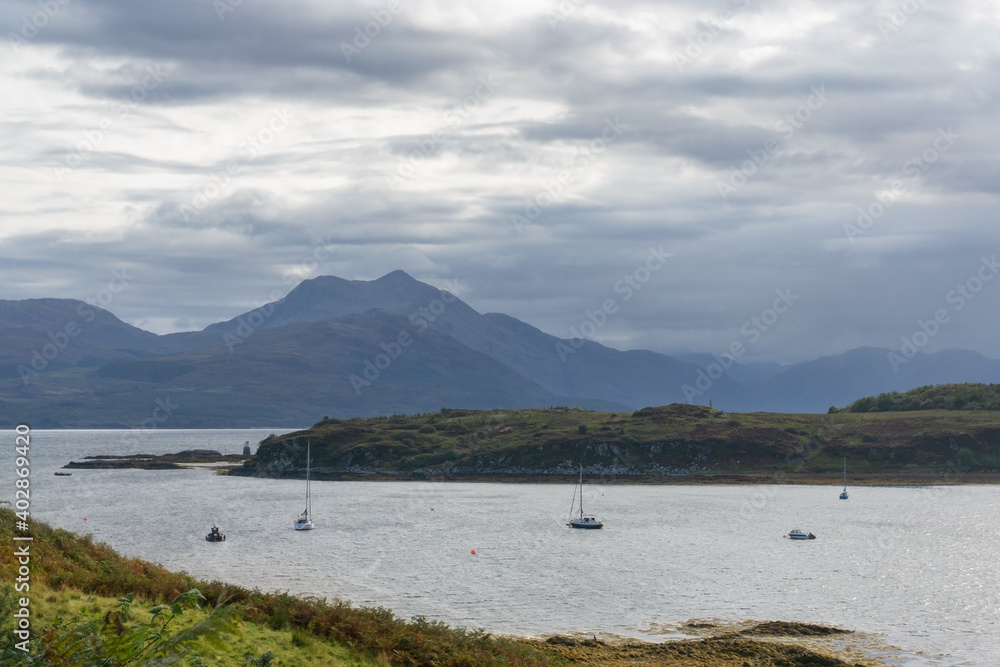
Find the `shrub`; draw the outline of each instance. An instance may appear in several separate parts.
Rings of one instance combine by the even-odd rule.
[[[231,605],[216,607],[204,621],[186,624],[183,618],[170,625],[173,620],[184,615],[184,608],[198,608],[205,598],[198,590],[193,589],[174,598],[170,604],[156,604],[147,611],[153,615],[148,622],[137,620],[133,609],[134,595],[130,593],[118,599],[118,607],[105,612],[95,609],[81,611],[81,615],[67,624],[57,620],[56,625],[29,646],[33,659],[5,645],[0,660],[1,664],[117,665],[132,665],[173,664],[188,656],[193,644],[202,637],[217,647],[223,645],[222,634],[236,634],[237,609]]]
[[[288,626],[289,618],[287,610],[283,608],[277,608],[272,613],[269,624],[273,630],[281,630]]]
[[[588,430],[588,428],[586,424],[580,424],[577,429],[578,433],[581,434],[586,434]]]
[[[980,463],[974,452],[968,448],[964,447],[957,452],[956,457],[960,466],[963,468],[975,469],[980,467]]]
[[[429,433],[434,433],[438,430],[433,426],[429,425],[425,425],[419,429],[419,433],[431,434]]]

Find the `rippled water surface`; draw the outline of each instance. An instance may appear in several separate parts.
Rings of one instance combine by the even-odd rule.
[[[296,532],[291,527],[304,502],[304,482],[220,477],[208,471],[73,471],[72,477],[54,477],[53,472],[71,459],[99,453],[166,453],[199,446],[237,454],[245,439],[255,444],[270,431],[156,431],[135,442],[114,431],[34,431],[31,445],[33,518],[104,540],[122,553],[160,562],[168,568],[266,590],[279,589],[391,608],[401,616],[421,615],[457,625],[523,635],[568,631],[604,632],[649,638],[642,630],[695,618],[792,620],[836,625],[878,635],[878,642],[901,647],[898,664],[1000,665],[1000,487],[853,488],[850,501],[838,501],[839,488],[794,486],[730,487],[587,485],[585,505],[606,522],[603,531],[574,531],[564,525],[574,489],[566,485],[320,482],[313,483],[314,532]],[[13,433],[8,431],[10,463],[0,467],[0,498],[12,500]],[[214,521],[229,535],[226,543],[210,544],[202,538]],[[795,527],[817,534],[817,540],[796,543],[781,537]]]

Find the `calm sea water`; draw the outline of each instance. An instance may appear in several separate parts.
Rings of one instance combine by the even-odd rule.
[[[671,626],[693,619],[778,619],[837,625],[859,631],[869,655],[887,656],[872,646],[894,646],[892,662],[903,665],[1000,665],[1000,486],[901,488],[854,487],[849,501],[838,501],[839,488],[791,486],[725,487],[587,485],[585,507],[606,521],[603,531],[572,531],[564,525],[574,490],[569,485],[313,482],[313,506],[317,530],[294,532],[291,524],[304,505],[304,482],[222,477],[207,471],[74,471],[71,477],[52,476],[67,461],[90,454],[165,453],[198,446],[237,454],[246,439],[254,445],[271,430],[153,431],[137,441],[114,431],[34,431],[31,452],[33,518],[105,541],[122,553],[162,563],[169,568],[247,586],[349,600],[358,605],[384,606],[404,617],[420,615],[461,626],[522,635],[577,631],[651,638],[651,630],[671,634]],[[9,464],[0,463],[0,499],[13,500],[13,433],[7,431]],[[817,534],[817,540],[796,543],[781,537],[795,527]],[[226,543],[210,544],[202,538],[214,521],[228,536]]]

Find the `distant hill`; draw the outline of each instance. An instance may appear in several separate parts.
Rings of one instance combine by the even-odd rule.
[[[1000,381],[1000,361],[987,358],[975,352],[963,350],[947,350],[932,354],[919,353],[895,371],[888,359],[889,350],[877,348],[858,348],[836,356],[830,356],[789,366],[781,373],[757,384],[763,403],[758,409],[788,412],[825,412],[832,406],[843,406],[862,396],[898,391],[905,391],[925,385],[964,382],[985,382]]]
[[[394,314],[376,310],[320,322],[290,324],[285,327],[259,330],[231,351],[224,343],[192,351],[149,358],[112,361],[93,369],[74,369],[40,375],[19,391],[20,396],[37,399],[16,409],[20,419],[50,426],[126,427],[146,421],[166,401],[170,413],[161,407],[154,428],[220,427],[312,422],[318,415],[329,414],[342,417],[396,413],[435,409],[448,404],[469,408],[512,407],[557,404],[556,397],[488,357],[431,330],[417,338],[382,370],[374,367],[384,341],[395,341],[407,322]],[[366,373],[366,360],[373,372]]]
[[[348,281],[328,275],[303,282],[282,299],[258,310],[271,313],[263,319],[262,328],[276,328],[292,323],[321,321],[378,308],[407,318],[407,328],[415,336],[428,329],[450,337],[467,348],[487,355],[548,391],[574,405],[603,403],[608,409],[661,404],[684,400],[682,386],[697,379],[697,367],[661,354],[645,351],[623,352],[589,341],[579,347],[506,315],[493,313],[482,315],[455,296],[414,279],[402,271],[395,271],[374,281]],[[745,397],[742,388],[725,377],[713,385],[705,398],[735,402]],[[206,328],[205,333],[234,335],[251,313]]]
[[[678,358],[646,350],[619,351],[592,341],[561,339],[501,312],[481,314],[454,295],[395,271],[373,281],[352,281],[326,275],[302,282],[285,297],[199,331],[157,335],[124,323],[107,310],[80,301],[60,299],[0,300],[0,427],[26,421],[41,427],[241,427],[313,422],[320,415],[344,417],[423,413],[443,406],[479,409],[566,406],[611,411],[629,411],[651,406],[688,402],[735,412],[764,411],[822,413],[865,396],[906,391],[927,384],[1000,381],[1000,362],[962,349],[916,355],[902,363],[890,364],[889,349],[862,348],[785,367],[772,363],[720,364],[713,354],[693,354]],[[398,351],[400,335],[411,343]]]
[[[839,410],[831,410],[831,412],[850,412],[855,413],[878,412],[891,412],[925,410],[981,410],[1000,411],[1000,384],[963,383],[959,384],[931,385],[920,387],[903,393],[891,392],[862,398]]]
[[[81,301],[66,299],[31,299],[20,301],[0,300],[0,378],[20,378],[19,365],[25,375],[74,367],[94,367],[112,360],[140,358],[170,351],[171,347],[158,336],[125,323],[106,310]]]

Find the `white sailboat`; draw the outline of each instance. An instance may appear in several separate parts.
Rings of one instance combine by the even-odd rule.
[[[844,459],[844,486],[842,491],[840,494],[839,499],[844,500],[848,499],[849,495],[846,486],[847,481],[846,472],[846,456]]]
[[[576,505],[577,492],[575,489],[573,503],[571,506],[570,517],[567,526],[580,529],[602,529],[603,523],[593,516],[585,516],[582,503],[583,489],[583,476],[582,478],[583,469],[581,463],[578,488],[579,500],[579,516],[575,517],[573,511]]]
[[[307,440],[307,463],[306,486],[306,506],[304,511],[294,523],[295,530],[312,530],[314,526],[312,519],[311,504],[310,481],[310,469],[311,443]]]

